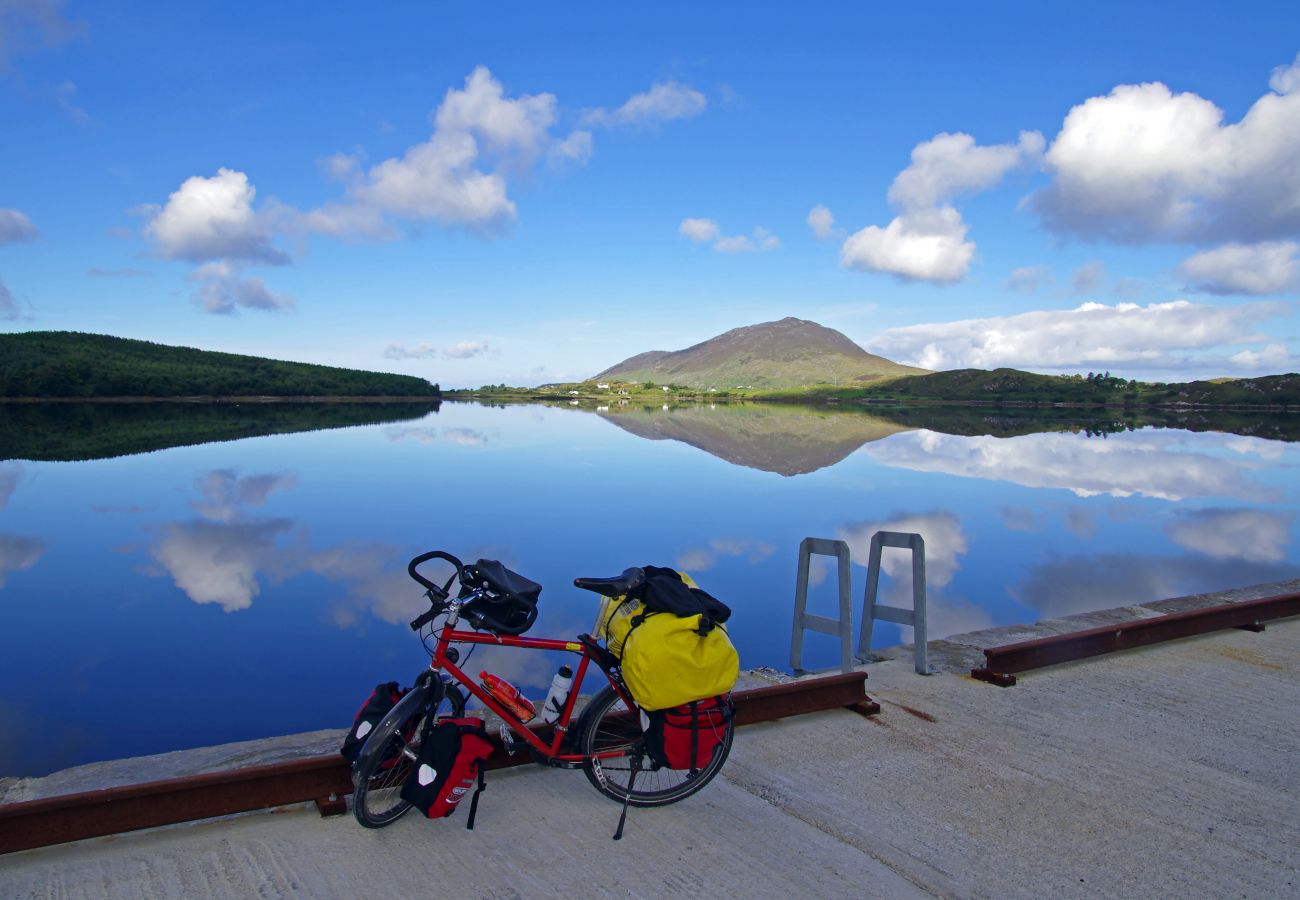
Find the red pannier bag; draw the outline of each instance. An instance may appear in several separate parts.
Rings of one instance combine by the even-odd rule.
[[[707,766],[715,751],[725,739],[728,723],[733,715],[733,706],[729,694],[690,702],[682,705],[648,713],[649,725],[646,731],[647,751],[659,765],[674,769],[688,769],[693,773]]]
[[[481,718],[444,719],[427,727],[421,747],[411,771],[402,787],[401,797],[410,802],[429,818],[444,818],[455,812],[460,802],[477,782],[466,828],[473,828],[479,794],[485,787],[483,772],[485,760],[493,750],[493,745],[488,738]]]

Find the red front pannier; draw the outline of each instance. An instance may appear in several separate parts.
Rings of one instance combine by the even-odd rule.
[[[483,763],[493,750],[480,718],[467,717],[456,719],[444,719],[427,727],[422,744],[414,765],[402,788],[401,797],[410,802],[429,818],[443,818],[455,812],[461,800],[476,786],[466,827],[473,828],[479,793],[484,789]]]
[[[715,752],[726,738],[727,726],[733,715],[733,707],[729,694],[695,701],[675,707],[647,713],[649,724],[646,734],[647,751],[659,765],[674,769],[688,769],[694,772],[707,766]]]

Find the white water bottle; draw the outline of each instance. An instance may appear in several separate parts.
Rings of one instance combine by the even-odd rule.
[[[572,671],[568,665],[562,665],[553,679],[542,709],[541,718],[544,723],[555,723],[560,717],[571,689],[572,681]]]

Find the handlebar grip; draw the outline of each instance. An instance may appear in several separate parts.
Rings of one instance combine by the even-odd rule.
[[[410,623],[411,630],[418,631],[425,625],[437,617],[440,611],[436,607],[412,620]]]
[[[448,553],[438,550],[434,550],[420,555],[412,559],[408,564],[408,573],[410,577],[431,591],[437,596],[443,598],[447,597],[446,591],[418,573],[415,569],[423,563],[436,558],[446,560],[455,566],[458,578],[462,576],[464,567],[460,560]]]

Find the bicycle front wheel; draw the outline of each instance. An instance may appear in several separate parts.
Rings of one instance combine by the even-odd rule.
[[[428,691],[418,687],[409,692],[379,723],[368,739],[353,769],[354,790],[353,799],[354,816],[361,825],[370,828],[381,828],[397,820],[410,809],[410,803],[401,798],[401,789],[419,752],[425,722],[428,717],[459,717],[464,714],[465,699],[460,690],[453,685],[447,685],[441,700],[432,708],[428,701]]]
[[[623,755],[600,759],[588,759],[584,766],[585,775],[600,792],[621,803],[626,799],[629,805],[647,807],[666,805],[688,797],[703,788],[720,770],[731,749],[735,724],[728,719],[724,738],[707,764],[693,774],[688,770],[655,766],[643,749],[639,710],[629,708],[612,687],[606,687],[593,698],[584,713],[585,728],[579,737],[579,752],[586,755],[622,750]],[[629,794],[633,754],[640,754],[636,777]]]

